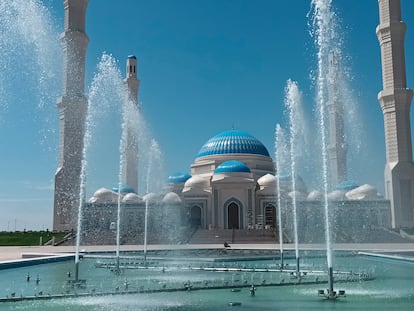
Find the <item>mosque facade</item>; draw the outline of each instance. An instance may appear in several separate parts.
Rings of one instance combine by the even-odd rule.
[[[248,133],[237,130],[230,130],[218,134],[207,141],[201,148],[190,168],[190,173],[178,173],[169,175],[164,193],[148,193],[142,196],[138,195],[132,187],[125,185],[120,189],[114,189],[99,188],[84,206],[84,234],[82,238],[85,243],[100,241],[110,244],[114,240],[117,222],[118,195],[121,195],[122,212],[120,216],[122,243],[142,243],[144,233],[146,208],[148,211],[147,226],[152,242],[180,242],[187,233],[197,229],[276,229],[276,183],[274,163],[266,147],[257,139]]]
[[[121,195],[121,212],[120,217],[121,243],[142,243],[144,238],[145,219],[147,209],[147,229],[152,243],[179,243],[188,242],[188,238],[194,230],[267,230],[277,236],[280,223],[287,241],[291,241],[294,234],[292,196],[295,195],[297,202],[297,220],[300,240],[304,242],[324,242],[324,198],[321,192],[308,190],[306,185],[300,176],[295,176],[295,193],[292,192],[292,176],[277,176],[274,163],[266,147],[256,138],[246,132],[234,129],[219,133],[203,144],[190,167],[190,173],[176,173],[169,176],[163,193],[148,193],[142,196],[138,195],[131,186],[125,185],[120,189],[98,189],[85,205],[84,214],[84,235],[82,239],[86,243],[100,241],[108,245],[115,239],[118,221],[117,216],[118,196]],[[332,216],[331,222],[334,226],[337,236],[348,241],[356,241],[361,237],[358,230],[367,228],[390,228],[390,203],[378,194],[375,188],[367,184],[361,185],[348,181],[338,184],[335,190],[329,193],[329,206]],[[277,180],[279,178],[280,201],[277,196]]]
[[[229,130],[218,134],[211,138],[203,145],[191,166],[191,174],[181,173],[171,175],[168,179],[170,190],[180,196],[184,204],[188,209],[189,220],[192,225],[205,229],[213,228],[232,229],[243,229],[267,226],[276,226],[276,199],[275,192],[276,188],[275,167],[267,149],[258,139],[245,132],[237,130]]]

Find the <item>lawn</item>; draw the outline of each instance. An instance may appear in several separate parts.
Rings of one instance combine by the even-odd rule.
[[[0,246],[38,246],[40,243],[40,239],[42,236],[42,244],[43,244],[50,240],[54,236],[57,241],[61,240],[66,233],[64,232],[37,231],[18,231],[14,232],[0,232]]]

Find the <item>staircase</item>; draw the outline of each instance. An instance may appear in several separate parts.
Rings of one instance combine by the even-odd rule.
[[[224,242],[242,244],[249,244],[272,243],[276,243],[278,240],[278,238],[272,230],[268,230],[258,229],[260,230],[237,229],[233,230],[229,229],[214,229],[208,230],[202,229],[198,229],[191,238],[188,243],[191,244],[223,244]]]

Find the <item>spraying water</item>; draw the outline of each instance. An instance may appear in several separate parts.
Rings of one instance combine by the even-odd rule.
[[[328,165],[327,142],[326,107],[328,103],[328,96],[327,92],[329,80],[329,56],[331,52],[336,46],[337,34],[333,11],[331,9],[331,0],[312,0],[312,4],[314,12],[313,17],[313,34],[315,37],[315,43],[317,47],[317,97],[316,95],[318,113],[321,139],[322,169],[324,201],[326,252],[329,278],[328,291],[329,296],[334,295],[333,286],[333,263],[329,206],[328,195],[329,186],[328,181]]]
[[[61,73],[62,68],[61,59],[62,50],[59,35],[58,27],[48,10],[40,0],[11,0],[7,1],[0,1],[0,114],[0,125],[6,120],[6,126],[14,126],[18,124],[7,124],[7,118],[3,119],[4,114],[16,113],[23,122],[36,122],[32,125],[37,128],[39,137],[34,138],[49,151],[56,150],[57,129],[56,107],[54,103],[60,91]]]
[[[59,90],[60,74],[61,67],[60,62],[61,50],[58,31],[47,8],[42,5],[41,1],[35,0],[9,0],[11,1],[0,1],[0,31],[3,35],[0,38],[0,52],[2,56],[0,59],[0,67],[2,74],[0,77],[0,94],[2,97],[8,94],[7,89],[13,85],[15,80],[21,80],[23,75],[27,78],[34,77],[39,97],[38,107],[44,107],[45,104],[51,104],[46,100],[53,99],[52,103]],[[49,94],[51,89],[53,89],[53,94]],[[15,61],[22,59],[26,61]]]
[[[122,113],[121,136],[119,148],[120,157],[119,162],[118,188],[117,211],[116,251],[117,263],[117,270],[119,273],[120,234],[121,236],[121,208],[122,190],[123,184],[127,182],[128,169],[132,169],[127,166],[129,161],[133,159],[132,157],[138,157],[138,135],[139,111],[134,98],[131,98],[126,86],[125,84],[123,90],[124,94],[124,99],[122,102]],[[137,172],[133,170],[134,174]],[[129,152],[130,149],[133,152]],[[134,160],[133,163],[137,163]],[[136,191],[139,189],[133,189]]]
[[[88,173],[88,157],[91,146],[94,141],[95,134],[97,127],[107,115],[105,115],[113,110],[113,106],[119,104],[118,110],[120,109],[125,97],[125,87],[122,80],[121,75],[116,65],[116,61],[111,55],[103,54],[97,68],[97,72],[94,77],[88,95],[88,107],[86,117],[85,132],[83,140],[82,161],[80,180],[80,188],[78,212],[77,223],[76,248],[75,257],[75,264],[78,265],[79,261],[79,253],[82,231],[82,211],[83,205],[86,195],[86,181]]]
[[[128,118],[127,107],[132,103],[127,100],[126,96],[122,109],[121,140],[120,138],[119,151],[120,155],[119,164],[118,187],[117,210],[116,248],[117,266],[118,272],[119,270],[120,243],[121,223],[121,202],[122,196],[121,191],[122,191],[124,175],[123,174],[125,165],[126,165],[127,148],[128,124],[129,123]],[[124,94],[127,94],[126,89]]]
[[[327,93],[327,80],[329,64],[328,63],[328,59],[331,49],[334,37],[333,28],[333,14],[331,10],[331,0],[313,0],[312,3],[314,11],[314,28],[315,42],[318,49],[317,56],[317,65],[318,69],[317,74],[317,93],[316,97],[317,103],[321,141],[322,168],[325,220],[325,236],[327,247],[327,259],[328,267],[332,267],[332,257],[331,242],[329,209],[328,194],[328,170],[327,147],[326,111]]]
[[[153,167],[157,164],[159,164],[161,157],[161,152],[158,144],[155,139],[152,139],[149,150],[149,156],[147,169],[146,180],[146,193],[149,194],[152,187],[151,182],[153,180],[155,180],[154,175],[155,168]],[[144,234],[144,264],[146,263],[147,251],[148,227],[148,220],[149,204],[152,198],[148,198],[145,203],[145,211]]]
[[[147,242],[148,224],[148,219],[149,201],[151,200],[147,199],[145,203],[145,210],[144,227],[144,265],[146,265],[147,251]]]
[[[280,173],[281,175],[283,165],[281,164],[286,162],[287,146],[285,139],[285,134],[281,126],[277,123],[275,133],[275,157],[276,167],[277,181],[276,186],[278,213],[278,228],[280,251],[280,259],[281,261],[280,266],[282,270],[284,266],[283,232],[282,215],[282,202],[281,198],[280,177]]]
[[[293,220],[294,224],[294,237],[296,261],[296,268],[297,276],[299,276],[299,257],[298,234],[297,199],[296,192],[296,165],[298,152],[296,148],[298,143],[299,137],[301,134],[300,121],[303,120],[300,107],[301,105],[301,94],[298,88],[297,83],[289,79],[285,91],[285,106],[287,110],[289,120],[290,132],[290,168],[292,187],[291,191],[292,197]]]

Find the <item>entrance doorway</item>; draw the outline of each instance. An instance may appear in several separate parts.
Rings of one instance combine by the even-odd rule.
[[[201,227],[201,208],[198,206],[192,206],[190,212],[190,218],[191,226],[196,228]]]
[[[233,202],[228,205],[228,228],[231,229],[239,229],[239,206],[235,203]]]
[[[265,208],[265,226],[270,226],[274,228],[276,227],[276,210],[274,206],[272,205],[267,205]]]

